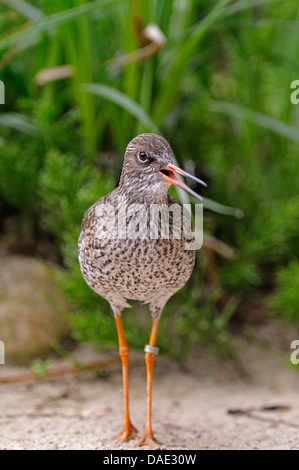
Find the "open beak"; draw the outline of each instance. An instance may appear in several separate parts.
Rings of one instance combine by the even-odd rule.
[[[169,163],[166,167],[162,168],[159,172],[167,183],[173,184],[181,188],[202,202],[203,202],[203,198],[199,195],[196,193],[180,180],[176,177],[174,173],[176,173],[185,177],[188,177],[194,180],[198,183],[201,184],[206,187],[207,185],[205,182],[199,179],[188,173],[171,163]]]

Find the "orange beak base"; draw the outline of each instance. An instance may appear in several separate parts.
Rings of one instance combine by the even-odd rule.
[[[176,185],[190,194],[202,202],[203,202],[203,198],[191,189],[184,183],[176,177],[174,173],[176,173],[186,177],[189,177],[196,181],[196,182],[205,186],[207,186],[206,183],[199,179],[188,173],[171,163],[165,167],[158,171],[163,177],[165,182]]]

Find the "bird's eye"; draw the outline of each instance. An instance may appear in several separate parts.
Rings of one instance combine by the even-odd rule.
[[[143,163],[144,163],[148,160],[148,156],[146,152],[142,151],[140,152],[139,152],[138,156],[138,160]]]

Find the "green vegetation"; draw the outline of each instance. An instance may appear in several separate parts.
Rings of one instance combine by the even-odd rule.
[[[51,361],[49,360],[42,360],[37,358],[37,359],[34,360],[31,365],[31,369],[38,377],[42,377],[46,376],[47,373],[49,368],[51,367]]]
[[[267,298],[265,302],[288,320],[299,321],[297,305],[299,270],[299,194],[298,109],[290,101],[292,80],[299,79],[299,45],[297,37],[299,10],[297,0],[217,0],[131,0],[35,0],[30,2],[5,0],[0,3],[0,79],[5,83],[6,104],[0,106],[0,235],[9,246],[54,260],[62,266],[57,282],[66,293],[76,313],[68,313],[76,338],[85,341],[94,340],[106,348],[116,344],[115,324],[108,305],[84,284],[77,261],[77,242],[83,213],[94,201],[108,192],[117,184],[126,144],[138,133],[146,131],[161,133],[170,141],[181,167],[191,168],[209,183],[204,225],[206,233],[237,249],[237,255],[233,258],[206,248],[198,253],[197,268],[188,285],[169,302],[163,315],[159,339],[163,351],[180,356],[195,342],[204,341],[233,356],[228,327],[241,302],[257,290]],[[142,348],[148,338],[150,317],[138,306],[124,314],[129,343]],[[240,218],[214,211],[212,201],[241,209],[245,216]],[[153,43],[146,27],[151,23],[157,25],[160,31]]]

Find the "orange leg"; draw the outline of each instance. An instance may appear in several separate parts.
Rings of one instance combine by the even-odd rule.
[[[152,428],[152,382],[153,368],[156,354],[152,352],[145,352],[145,357],[147,377],[147,415],[145,428],[142,436],[138,444],[139,445],[154,445],[158,443],[154,438]],[[149,342],[149,346],[155,347],[156,341],[159,322],[159,318],[153,320],[152,328]]]
[[[122,366],[123,387],[124,405],[124,418],[123,429],[120,434],[121,440],[123,442],[136,437],[137,431],[131,422],[129,414],[129,405],[128,382],[128,365],[129,347],[125,337],[124,331],[120,315],[115,318],[118,336],[119,348],[119,352],[121,360]]]

